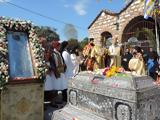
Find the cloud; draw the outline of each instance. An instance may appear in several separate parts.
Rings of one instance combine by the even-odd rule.
[[[90,0],[80,0],[75,4],[73,6],[74,10],[80,15],[82,16],[87,14],[86,8],[88,7],[88,4]]]
[[[0,4],[1,3],[9,2],[11,0],[0,0]]]

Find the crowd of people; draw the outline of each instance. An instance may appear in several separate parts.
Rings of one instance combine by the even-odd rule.
[[[107,49],[106,47],[102,45],[101,41],[98,43],[94,44],[94,40],[92,38],[90,41],[84,48],[83,50],[83,54],[85,58],[85,62],[84,62],[86,66],[86,70],[90,70],[93,71],[97,69],[114,66],[119,67],[123,67],[125,71],[131,72],[134,75],[148,75],[152,77],[155,81],[158,77],[159,67],[159,57],[156,51],[154,51],[150,49],[147,53],[142,49],[138,46],[134,46],[130,47],[124,49],[121,45],[118,44],[118,37],[116,36],[115,35],[112,39],[112,45],[110,45]]]
[[[159,61],[159,57],[156,51],[149,51],[146,53],[144,53],[144,52],[140,47],[136,46],[133,48],[129,48],[125,50],[123,55],[122,56],[122,61],[121,63],[123,67],[124,67],[126,71],[130,71],[134,74],[143,75],[147,75],[151,76],[154,80],[157,80],[160,67]]]
[[[90,40],[86,46],[84,47],[82,51],[78,50],[78,46],[73,46],[72,49],[68,47],[69,45],[70,44],[66,41],[62,41],[64,42],[60,43],[56,40],[53,41],[48,44],[42,44],[42,45],[45,49],[45,54],[46,66],[48,70],[46,74],[45,89],[45,101],[49,101],[50,104],[55,107],[57,106],[54,100],[60,90],[62,93],[62,97],[63,101],[67,101],[67,86],[68,80],[69,80],[76,75],[81,71],[85,70],[94,71],[97,69],[101,69],[106,67],[117,66],[122,67],[126,70],[124,71],[129,71],[133,74],[138,75],[148,75],[152,77],[155,81],[157,79],[159,68],[159,57],[157,53],[158,52],[152,51],[148,52],[148,54],[144,53],[144,52],[141,48],[137,46],[124,49],[118,44],[118,39],[115,35],[112,40],[112,45],[107,48],[103,46],[102,41],[99,41],[95,43],[94,39],[90,39]]]
[[[56,107],[58,107],[56,103],[57,102],[62,103],[62,101],[68,101],[67,100],[67,86],[68,80],[72,78],[74,76],[79,72],[79,64],[81,59],[78,56],[78,49],[76,46],[69,50],[68,47],[68,42],[66,41],[62,41],[64,42],[60,43],[56,40],[53,41],[47,44],[46,43],[42,45],[45,49],[45,54],[46,66],[48,69],[47,73],[46,74],[46,78],[44,88],[45,92],[44,94],[45,102],[51,104],[51,106]],[[59,91],[63,92],[62,93],[62,99],[64,100],[60,101],[55,101]]]

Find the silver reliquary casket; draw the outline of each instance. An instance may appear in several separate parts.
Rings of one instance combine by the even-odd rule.
[[[160,120],[160,92],[159,88],[155,85],[153,79],[148,76],[134,76],[130,75],[120,76],[115,76],[107,78],[101,75],[97,75],[91,72],[82,72],[69,81],[68,90],[68,104],[62,109],[54,112],[52,120],[83,120]]]

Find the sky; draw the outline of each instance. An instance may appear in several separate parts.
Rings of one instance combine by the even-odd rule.
[[[0,16],[10,17],[15,19],[18,18],[22,20],[27,20],[32,21],[35,25],[42,26],[47,26],[52,27],[57,29],[57,31],[56,31],[59,35],[60,36],[60,40],[62,41],[67,39],[65,35],[64,34],[64,27],[66,24],[70,24],[74,25],[75,29],[77,30],[78,36],[77,40],[82,40],[86,37],[88,37],[88,33],[87,28],[100,12],[102,9],[106,9],[115,12],[119,12],[125,5],[125,4],[124,0],[112,0],[112,2],[109,1],[111,0],[0,0]],[[41,16],[37,15],[32,12],[31,11],[35,11],[33,12],[40,14]],[[24,8],[30,11],[31,12],[29,12],[23,9]]]

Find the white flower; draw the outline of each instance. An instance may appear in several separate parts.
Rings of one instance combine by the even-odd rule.
[[[35,63],[35,67],[38,67],[38,63]]]
[[[9,78],[9,76],[6,77],[6,82],[8,82]]]
[[[8,75],[8,71],[4,71],[4,74],[7,75]]]

